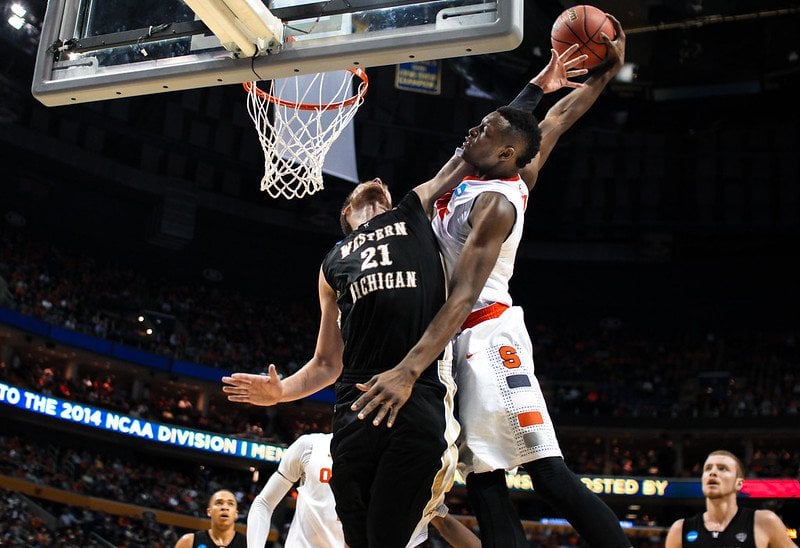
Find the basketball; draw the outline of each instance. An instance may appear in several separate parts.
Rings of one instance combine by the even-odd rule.
[[[591,5],[578,5],[566,10],[559,15],[554,24],[551,31],[551,40],[552,46],[558,54],[562,54],[571,45],[577,43],[581,46],[573,56],[585,54],[589,57],[581,64],[573,68],[580,68],[591,69],[601,64],[606,60],[607,48],[602,38],[602,33],[608,35],[612,40],[616,37],[613,23],[603,11]]]

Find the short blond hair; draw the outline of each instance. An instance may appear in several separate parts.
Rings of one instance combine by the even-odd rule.
[[[708,454],[707,458],[716,455],[728,457],[734,460],[736,465],[737,471],[737,477],[745,478],[745,468],[743,463],[740,458],[731,452],[726,450],[715,450]]]
[[[362,185],[374,182],[377,179],[371,179],[360,183],[348,194],[340,210],[340,226],[345,236],[349,235],[355,230],[350,227],[346,217],[345,210],[351,205],[353,198],[357,193]],[[388,185],[380,180],[380,184],[385,191],[389,193]]]

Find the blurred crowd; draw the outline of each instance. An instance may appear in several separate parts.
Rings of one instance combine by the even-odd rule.
[[[161,386],[155,381],[151,389],[143,390],[137,399],[132,397],[131,378],[118,378],[107,372],[92,374],[90,369],[70,380],[65,377],[66,366],[55,361],[46,367],[35,361],[25,363],[15,354],[8,363],[0,360],[0,380],[44,394],[127,414],[134,417],[277,444],[287,445],[304,433],[331,431],[332,412],[330,406],[322,404],[285,404],[275,408],[264,408],[231,404],[216,394],[217,398],[210,399],[205,412],[196,405],[202,389],[218,392],[218,387],[196,387],[193,391],[177,392],[169,385]],[[585,427],[564,429],[560,434],[560,442],[572,469],[581,474],[640,476],[697,476],[706,451],[714,448],[702,446],[691,452],[694,439],[676,433],[674,437],[666,431],[660,435],[654,435],[653,428],[628,429],[625,437],[593,428],[594,434],[587,436]],[[796,477],[800,470],[800,441],[787,445],[784,439],[772,440],[767,430],[760,438],[742,435],[731,449],[746,454],[746,441],[752,448],[751,474],[755,477]],[[731,441],[720,439],[716,444],[730,446]],[[715,438],[714,434],[705,436],[711,444]],[[678,450],[683,458],[678,462]]]
[[[761,428],[797,421],[800,398],[800,348],[797,331],[716,330],[685,325],[667,326],[615,317],[562,325],[530,324],[537,369],[553,418],[561,425],[623,426],[652,431],[655,420],[659,426],[703,420],[752,420]],[[0,274],[7,282],[6,306],[49,323],[171,357],[238,370],[263,371],[265,363],[274,361],[285,375],[294,371],[314,350],[318,308],[305,302],[266,301],[215,282],[174,281],[131,268],[130,264],[99,264],[98,259],[9,232],[0,237]],[[306,432],[330,431],[330,407],[298,404],[269,409],[233,405],[226,402],[216,386],[179,387],[140,375],[138,380],[112,369],[101,371],[79,363],[76,368],[40,355],[23,359],[12,349],[0,363],[0,378],[45,394],[95,405],[145,419],[286,445]],[[562,429],[561,438],[572,467],[578,472],[631,475],[693,475],[700,456],[689,455],[676,465],[676,449],[687,444],[682,439],[623,440],[610,435],[587,437]],[[753,452],[753,473],[763,476],[794,476],[798,472],[798,449],[755,446]],[[153,333],[147,334],[138,320],[144,316]]]
[[[33,501],[25,496],[0,488],[0,537],[0,546],[24,546],[32,548],[105,548],[111,545],[121,548],[165,548],[174,546],[179,534],[173,527],[161,524],[146,516],[139,520],[37,499]]]
[[[532,325],[537,369],[553,416],[567,416],[675,419],[764,417],[769,418],[797,417],[800,406],[800,347],[797,330],[764,333],[750,330],[724,333],[682,325],[672,329],[639,327],[620,318],[610,317],[582,325]],[[162,355],[233,370],[262,371],[267,363],[275,362],[282,374],[291,374],[313,354],[318,320],[316,304],[260,300],[226,286],[172,281],[138,272],[125,264],[99,264],[96,259],[9,233],[0,238],[0,276],[6,277],[11,306],[22,313],[62,327],[127,344]]]
[[[173,462],[167,459],[151,457],[140,452],[101,450],[91,447],[80,449],[59,444],[23,440],[16,436],[0,436],[0,473],[74,493],[143,506],[152,509],[164,510],[205,518],[208,494],[223,488],[232,490],[240,501],[240,512],[244,517],[254,493],[250,474],[221,468],[212,469],[207,466],[187,466],[185,462]]]
[[[144,383],[139,376],[116,375],[113,371],[102,371],[86,367],[80,373],[68,378],[69,366],[60,361],[46,357],[24,360],[15,352],[8,361],[0,360],[0,380],[47,395],[67,400],[80,402],[146,420],[258,440],[262,442],[289,444],[302,434],[314,432],[329,432],[331,427],[331,409],[327,406],[298,403],[281,405],[277,408],[265,408],[232,404],[224,400],[218,387],[198,384],[191,388],[185,385],[178,391],[171,382],[161,382],[155,378]],[[198,403],[202,391],[213,392],[203,409]],[[141,390],[133,389],[136,382],[141,382]]]
[[[797,330],[765,333],[748,329],[718,333],[707,331],[696,332],[687,324],[672,332],[662,327],[648,330],[629,325],[619,318],[605,318],[580,330],[572,326],[563,326],[559,329],[537,324],[532,331],[537,370],[545,388],[552,414],[650,419],[744,418],[755,417],[770,418],[797,417],[800,406],[800,343]]]
[[[125,262],[105,263],[97,258],[24,237],[21,233],[5,233],[0,240],[0,277],[5,279],[12,306],[20,312],[56,325],[177,359],[238,370],[261,370],[272,360],[290,373],[313,353],[317,330],[316,307],[303,302],[289,303],[256,298],[226,286],[209,281],[204,284],[188,280],[175,281],[156,273],[147,274]]]
[[[261,484],[255,482],[243,472],[198,467],[194,473],[188,473],[180,463],[154,459],[138,453],[125,457],[106,451],[90,449],[78,450],[55,444],[24,440],[16,436],[0,436],[0,473],[41,484],[99,498],[135,504],[150,509],[158,509],[204,517],[207,494],[223,487],[233,491],[239,503],[239,522],[246,521],[247,510]],[[171,546],[183,531],[158,523],[145,512],[142,520],[138,520],[36,499],[36,504],[58,520],[56,528],[48,528],[38,515],[27,510],[21,496],[0,490],[0,505],[5,505],[0,522],[0,545],[20,543],[32,546],[103,546],[96,541],[97,535],[117,546],[133,548]],[[583,546],[574,533],[560,532],[553,528],[539,527],[527,532],[531,548],[570,546]],[[430,537],[422,548],[443,548],[447,546],[434,529],[430,527]],[[286,531],[292,512],[278,512],[275,517],[280,530]],[[659,538],[635,541],[637,548],[655,546]]]

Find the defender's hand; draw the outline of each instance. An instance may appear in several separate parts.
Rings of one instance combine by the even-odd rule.
[[[228,396],[229,401],[241,403],[248,403],[261,406],[269,406],[280,403],[283,392],[282,381],[279,377],[274,364],[269,364],[269,375],[259,375],[244,373],[235,373],[228,377],[223,377],[222,382],[226,384],[222,389]]]
[[[415,376],[404,369],[397,367],[374,376],[366,383],[359,383],[355,386],[364,393],[351,406],[352,411],[359,411],[358,418],[363,420],[377,409],[375,416],[372,422],[375,427],[379,425],[388,414],[386,425],[391,428],[395,422],[399,411],[409,398],[416,380]]]

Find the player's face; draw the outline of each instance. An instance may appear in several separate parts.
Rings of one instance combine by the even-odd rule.
[[[711,499],[726,497],[736,493],[742,488],[743,482],[743,478],[739,477],[735,460],[725,455],[711,455],[707,459],[704,465],[702,477],[702,488],[704,496]]]
[[[211,518],[212,523],[223,525],[232,525],[236,520],[238,516],[237,502],[233,493],[224,490],[216,493],[211,497],[207,511],[207,515]]]
[[[488,167],[497,163],[503,153],[510,145],[507,130],[510,123],[501,115],[495,111],[484,117],[479,125],[470,129],[463,145],[463,159],[477,168]]]

